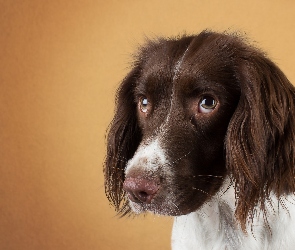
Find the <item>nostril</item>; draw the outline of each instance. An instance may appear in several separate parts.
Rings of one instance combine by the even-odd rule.
[[[159,188],[158,184],[154,181],[148,180],[141,178],[135,178],[129,177],[124,181],[123,188],[127,193],[129,199],[134,202],[151,203],[152,200],[156,194]]]
[[[150,198],[152,198],[151,194],[149,198],[149,196],[146,192],[142,191],[139,191],[136,196],[136,194],[135,193],[136,198],[137,196],[139,200],[143,202],[145,202]]]

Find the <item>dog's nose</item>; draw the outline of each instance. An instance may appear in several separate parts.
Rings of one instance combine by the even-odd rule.
[[[123,189],[127,192],[128,196],[129,199],[134,202],[141,203],[139,202],[146,203],[151,203],[152,200],[157,192],[159,188],[159,186],[155,181],[149,180],[142,178],[127,177],[125,180],[123,185]]]

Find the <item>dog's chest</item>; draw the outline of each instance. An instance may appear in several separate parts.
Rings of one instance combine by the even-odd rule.
[[[273,250],[282,249],[287,250],[295,249],[295,223],[294,219],[295,209],[295,205],[291,203],[291,198],[294,203],[294,196],[290,196],[286,198],[285,203],[287,209],[279,205],[276,207],[268,207],[267,215],[269,226],[265,225],[263,214],[258,212],[256,216],[253,220],[252,229],[248,228],[247,233],[244,233],[237,224],[234,217],[234,198],[233,190],[229,190],[229,193],[220,199],[219,194],[197,211],[186,215],[175,217],[172,234],[172,249],[175,250],[240,250]]]

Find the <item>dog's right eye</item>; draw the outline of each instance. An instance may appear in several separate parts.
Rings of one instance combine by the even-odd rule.
[[[199,104],[199,107],[198,108],[200,113],[209,113],[213,111],[217,104],[217,102],[214,98],[209,96],[206,96],[202,98]]]
[[[138,105],[141,112],[147,114],[150,108],[150,103],[147,97],[141,97],[139,100],[139,101]]]

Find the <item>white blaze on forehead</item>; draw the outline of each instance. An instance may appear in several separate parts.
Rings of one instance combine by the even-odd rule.
[[[144,171],[148,172],[149,171],[155,171],[160,167],[164,166],[168,162],[164,149],[160,146],[159,139],[157,138],[153,140],[152,140],[146,144],[141,144],[133,157],[133,158],[128,161],[127,166],[125,171],[126,175],[127,175],[129,171],[135,168],[139,170],[144,172]]]
[[[174,72],[173,81],[177,78],[179,72],[185,56],[189,48],[189,45],[187,48],[180,59],[178,60],[175,66]]]
[[[172,81],[173,86],[172,89],[170,105],[170,110],[169,108],[168,114],[166,118],[166,122],[165,123],[167,124],[171,116],[171,114],[173,111],[173,100],[175,89],[174,91],[175,85],[175,81],[179,76],[179,72],[181,68],[184,58],[189,49],[189,45],[184,52],[182,56],[177,62],[174,68],[174,75]]]

